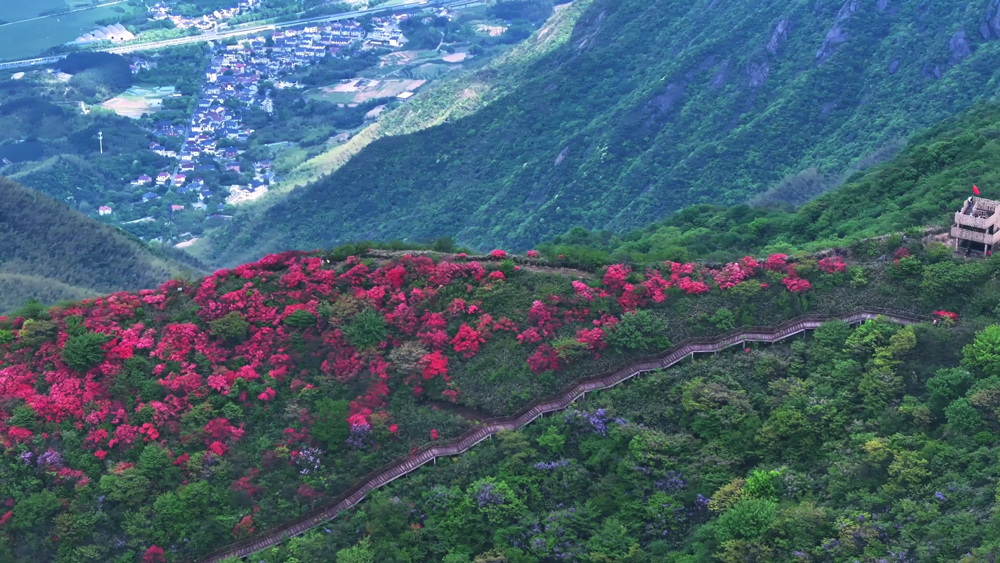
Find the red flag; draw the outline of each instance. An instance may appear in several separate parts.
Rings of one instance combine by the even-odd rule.
[[[976,196],[980,195],[980,190],[974,184],[973,189],[973,191]]]

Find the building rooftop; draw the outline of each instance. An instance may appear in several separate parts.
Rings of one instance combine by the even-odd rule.
[[[964,203],[961,213],[964,215],[969,215],[980,218],[985,218],[993,215],[1000,204],[1000,202],[979,197],[970,197]]]

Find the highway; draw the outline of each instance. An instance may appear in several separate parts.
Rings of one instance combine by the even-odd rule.
[[[356,18],[361,16],[400,11],[423,6],[453,8],[480,3],[484,0],[442,0],[430,1],[413,0],[402,4],[390,7],[380,7],[328,15],[304,18],[291,21],[204,33],[199,35],[99,49],[98,51],[116,54],[124,54],[173,46],[210,41],[217,41],[235,37],[257,34],[268,31],[314,23],[328,22]],[[0,62],[0,70],[13,69],[54,63],[66,56],[63,55],[6,62]]]

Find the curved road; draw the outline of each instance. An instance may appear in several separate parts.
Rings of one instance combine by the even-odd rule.
[[[328,15],[303,18],[291,21],[210,32],[192,36],[99,49],[97,51],[119,54],[123,54],[141,51],[194,43],[223,40],[229,38],[256,34],[267,31],[316,23],[336,21],[356,18],[360,16],[400,11],[421,6],[450,8],[479,3],[483,0],[410,0],[405,3],[390,7],[380,7]],[[66,54],[62,55],[7,62],[0,62],[0,69],[12,69],[54,63],[64,58]]]

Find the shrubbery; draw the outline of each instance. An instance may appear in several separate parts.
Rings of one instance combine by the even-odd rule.
[[[640,310],[624,314],[619,322],[612,328],[605,333],[605,339],[610,346],[632,352],[638,352],[654,350],[658,351],[667,348],[671,345],[667,333],[667,325],[665,321],[644,310]]]
[[[112,338],[100,333],[87,332],[80,335],[72,337],[67,340],[61,353],[62,360],[73,370],[82,373],[100,362],[105,355],[101,347]]]

